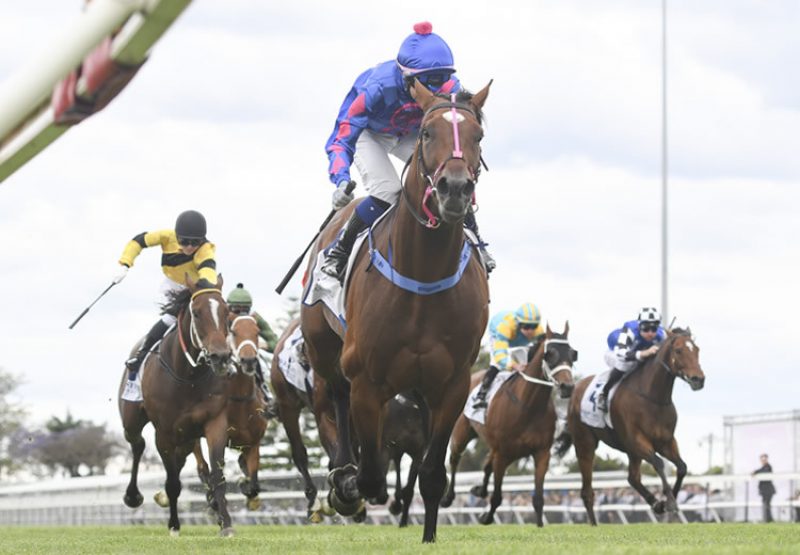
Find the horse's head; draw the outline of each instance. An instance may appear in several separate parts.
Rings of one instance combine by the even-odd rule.
[[[249,376],[254,376],[258,368],[258,351],[259,327],[254,317],[249,315],[243,315],[237,316],[231,313],[229,316],[229,338],[230,344],[233,354],[232,358],[237,367],[245,374]]]
[[[192,344],[201,351],[197,362],[207,360],[216,375],[227,375],[231,352],[227,339],[228,323],[228,308],[221,292],[223,278],[219,277],[217,284],[213,287],[204,287],[193,282],[187,275],[186,282],[191,295],[189,310],[191,321],[190,333]]]
[[[569,324],[567,320],[563,333],[556,333],[552,331],[548,323],[546,327],[546,332],[544,341],[542,366],[545,376],[557,384],[560,396],[566,398],[570,397],[575,385],[572,373],[573,363],[577,360],[578,352],[571,347],[568,340]]]
[[[487,97],[491,83],[475,95],[465,92],[454,94],[449,98],[435,95],[416,80],[410,92],[424,113],[417,148],[417,170],[427,188],[423,197],[423,209],[429,217],[429,226],[435,227],[435,216],[430,214],[426,204],[429,196],[433,196],[436,201],[435,209],[443,221],[450,224],[462,221],[471,205],[482,161],[480,144],[483,134],[481,111]]]
[[[667,332],[668,337],[665,344],[664,353],[660,361],[667,371],[682,379],[688,383],[692,390],[701,390],[704,386],[705,376],[700,366],[699,359],[699,348],[692,337],[690,328],[684,329],[676,328]]]

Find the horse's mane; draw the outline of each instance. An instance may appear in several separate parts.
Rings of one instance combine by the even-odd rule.
[[[187,307],[191,299],[192,292],[185,288],[178,290],[171,290],[166,293],[167,302],[161,305],[161,314],[168,314],[177,317],[181,310]]]
[[[484,117],[482,109],[475,106],[470,103],[474,96],[474,94],[462,88],[456,95],[456,103],[463,104],[469,104],[476,117],[478,123],[482,125]],[[439,93],[435,95],[435,96],[449,101],[451,96]]]

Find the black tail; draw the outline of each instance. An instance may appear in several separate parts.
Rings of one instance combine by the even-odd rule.
[[[559,458],[563,458],[572,445],[574,440],[568,430],[564,430],[556,439],[554,443],[554,451],[555,455]]]

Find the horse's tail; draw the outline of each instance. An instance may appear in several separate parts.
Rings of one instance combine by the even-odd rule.
[[[556,439],[554,443],[554,454],[559,458],[563,458],[572,445],[574,440],[568,430],[564,430]]]

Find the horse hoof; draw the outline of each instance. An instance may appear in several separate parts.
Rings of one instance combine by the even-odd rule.
[[[404,528],[408,527],[408,520],[406,519],[401,519],[398,526],[400,528]]]
[[[142,505],[143,501],[143,497],[140,492],[135,495],[131,496],[126,494],[123,499],[126,506],[130,508],[136,508]]]
[[[652,505],[652,509],[654,513],[659,515],[664,514],[664,513],[666,509],[666,502],[662,500],[656,502]]]
[[[259,511],[262,507],[262,500],[257,496],[248,498],[246,506],[249,511]]]
[[[443,496],[440,502],[440,507],[445,508],[450,507],[452,504],[454,500],[455,495],[449,493],[444,496]]]
[[[381,505],[385,504],[388,500],[388,494],[385,490],[377,496],[369,499],[370,504],[377,505]]]
[[[359,523],[361,523],[365,521],[367,516],[367,512],[366,508],[362,503],[362,506],[360,510],[352,517],[354,522]]]
[[[470,493],[474,496],[481,498],[485,498],[487,495],[487,490],[482,487],[483,486],[477,485],[472,488],[471,487]]]
[[[180,532],[179,529],[171,528],[170,527],[169,533],[170,537],[178,537],[180,536]]]
[[[235,534],[234,530],[231,526],[226,528],[222,528],[219,533],[220,538],[221,537],[233,537]]]
[[[488,525],[493,524],[494,520],[494,516],[490,513],[486,512],[480,515],[478,519],[479,522],[484,525]]]
[[[154,494],[154,499],[155,503],[161,507],[165,508],[169,506],[169,499],[167,495],[163,490],[160,490]]]
[[[337,513],[343,516],[352,516],[356,513],[363,507],[364,503],[363,499],[359,498],[349,502],[342,501],[336,493],[335,489],[330,489],[328,493],[328,502],[330,506],[334,508]]]
[[[396,499],[389,505],[388,510],[391,514],[395,516],[399,515],[402,511],[402,503],[398,500]]]
[[[310,512],[308,516],[308,521],[313,524],[318,524],[322,522],[323,520],[323,516],[321,512],[322,511],[317,510],[317,511]]]
[[[324,499],[319,500],[319,511],[322,515],[330,517],[335,515],[336,513],[335,509],[329,503],[326,498],[322,498]]]

